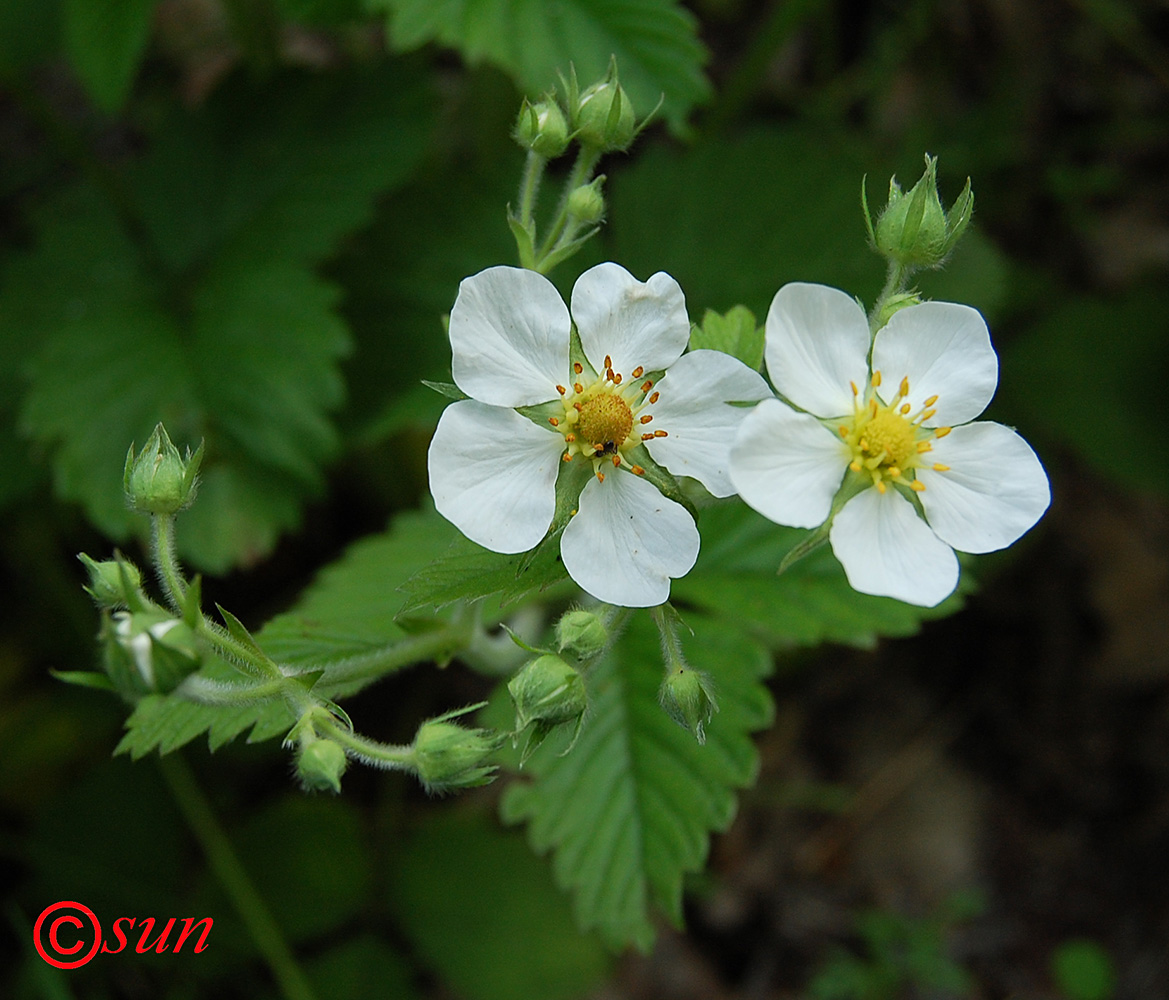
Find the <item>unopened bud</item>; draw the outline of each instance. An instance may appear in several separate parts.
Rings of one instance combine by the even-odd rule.
[[[937,158],[926,155],[926,167],[922,177],[908,193],[902,191],[895,178],[891,178],[888,200],[874,227],[865,206],[866,220],[874,246],[881,254],[903,266],[918,268],[939,267],[951,252],[968,224],[973,208],[973,196],[969,180],[949,214],[944,210],[938,194],[936,180]]]
[[[89,575],[89,584],[83,588],[100,607],[112,609],[124,607],[129,603],[138,601],[141,575],[137,567],[119,555],[113,560],[97,562],[84,553],[79,553],[78,558],[87,568]]]
[[[129,450],[124,469],[124,490],[130,507],[142,513],[153,514],[174,514],[190,504],[195,496],[198,470],[203,456],[203,445],[192,455],[188,447],[184,458],[172,443],[163,425],[159,423],[139,454],[135,457],[133,445]]]
[[[591,147],[600,152],[622,151],[628,148],[637,134],[636,117],[633,107],[623,87],[618,82],[615,70],[611,69],[607,78],[588,87],[581,95],[575,111],[573,122],[577,137],[582,146]]]
[[[465,727],[450,720],[481,708],[486,702],[450,712],[422,724],[418,729],[413,746],[412,762],[417,776],[429,793],[440,794],[460,788],[475,787],[489,783],[494,777],[498,766],[487,761],[502,746],[503,736],[485,729]]]
[[[579,609],[573,609],[561,616],[556,625],[556,634],[559,652],[566,652],[582,660],[596,655],[604,649],[609,639],[608,629],[600,616],[590,611]]]
[[[705,673],[685,667],[677,667],[668,674],[659,691],[659,700],[668,715],[676,722],[693,733],[699,744],[705,744],[705,726],[718,709],[710,680]]]
[[[518,732],[534,721],[550,726],[577,721],[587,707],[587,697],[582,677],[579,672],[559,657],[552,654],[545,654],[527,663],[509,682],[508,689],[516,711],[516,728]]]
[[[296,766],[298,777],[307,789],[340,792],[340,780],[348,765],[348,759],[342,747],[330,739],[317,738],[301,746],[297,758]]]
[[[168,693],[200,665],[201,653],[193,632],[187,624],[159,610],[132,613],[120,611],[104,621],[102,634],[105,650],[105,668],[116,688],[127,695],[141,695],[151,693]]]
[[[580,222],[587,225],[599,223],[604,217],[606,208],[604,198],[601,189],[605,176],[601,175],[588,184],[577,187],[570,193],[567,204],[568,214]]]
[[[554,159],[564,152],[569,142],[569,132],[567,120],[558,103],[549,98],[532,105],[525,99],[521,107],[513,134],[518,144],[546,159]]]

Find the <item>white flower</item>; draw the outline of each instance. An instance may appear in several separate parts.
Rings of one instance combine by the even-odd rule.
[[[594,473],[580,494],[578,509],[563,531],[560,551],[569,576],[600,601],[626,606],[653,606],[668,599],[671,578],[685,575],[696,561],[700,539],[692,515],[646,480],[634,450],[644,445],[654,461],[676,475],[697,478],[714,496],[732,496],[728,450],[746,410],[729,403],[757,401],[771,394],[761,376],[727,354],[703,349],[685,354],[690,327],[682,291],[672,277],[658,272],[643,284],[615,263],[603,263],[583,273],[573,288],[570,314],[552,283],[534,271],[497,266],[463,280],[450,319],[453,379],[471,399],[455,402],[442,414],[428,453],[430,484],[438,511],[475,542],[499,553],[527,552],[547,534],[555,512],[555,486],[562,462],[588,462]],[[536,423],[514,408],[546,403],[547,423]],[[574,319],[584,357],[573,362],[569,353]]]
[[[835,514],[829,535],[833,549],[855,590],[930,607],[943,600],[957,585],[959,566],[953,550],[982,554],[1011,544],[1036,523],[1051,501],[1047,477],[1035,453],[1011,428],[992,422],[969,423],[987,407],[997,386],[998,364],[985,323],[975,308],[933,301],[899,310],[873,340],[871,370],[867,360],[871,338],[866,317],[853,298],[840,291],[820,285],[791,283],[778,290],[767,316],[765,349],[768,372],[778,392],[804,413],[774,398],[759,404],[742,424],[731,454],[732,479],[744,501],[775,522],[802,528],[818,527],[828,518],[847,471],[854,472],[846,487],[861,489]],[[910,498],[920,502],[923,521]]]

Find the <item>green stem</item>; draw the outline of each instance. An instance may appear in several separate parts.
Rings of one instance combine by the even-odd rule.
[[[521,182],[519,197],[519,220],[524,227],[531,227],[539,187],[547,160],[533,151],[528,151]]]
[[[651,614],[661,636],[663,652],[667,667],[670,671],[687,668],[686,662],[677,632],[677,614],[668,602],[650,609]]]
[[[582,146],[564,187],[555,218],[547,236],[537,254],[537,269],[543,273],[542,265],[549,256],[570,241],[577,227],[569,222],[568,209],[569,197],[575,189],[588,181],[600,157],[600,152],[593,148]]]
[[[342,725],[326,711],[321,709],[312,718],[314,727],[320,734],[332,739],[345,748],[349,755],[355,757],[368,765],[387,770],[413,771],[413,748],[409,746],[385,744],[362,736]]]
[[[245,925],[257,948],[267,963],[285,1000],[317,1000],[314,992],[290,949],[272,915],[251,880],[187,765],[176,753],[160,759],[160,768],[175,801],[206,856],[208,863]]]
[[[211,644],[222,657],[238,667],[245,673],[259,680],[276,682],[286,680],[285,675],[275,663],[264,654],[240,642],[210,620],[201,611],[194,627],[195,633]]]
[[[888,266],[886,282],[869,315],[870,333],[871,337],[875,337],[882,313],[888,302],[893,296],[904,292],[908,285],[908,281],[913,271],[912,267],[901,264],[890,258]]]
[[[173,611],[181,614],[188,586],[175,555],[173,516],[168,514],[160,514],[152,516],[152,554],[158,576],[168,603]]]
[[[388,673],[417,662],[444,659],[464,648],[473,640],[474,623],[467,621],[453,623],[434,630],[405,638],[370,651],[330,662],[297,665],[297,672],[307,672],[322,668],[331,691],[350,685],[362,686]]]

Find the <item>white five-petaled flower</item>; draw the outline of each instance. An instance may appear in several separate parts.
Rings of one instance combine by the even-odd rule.
[[[846,473],[853,472],[852,486],[864,485],[835,515],[828,536],[854,590],[934,606],[954,590],[960,571],[954,549],[974,553],[994,551],[1012,543],[1035,524],[1050,502],[1049,481],[1034,451],[1012,429],[994,422],[971,422],[988,406],[997,386],[998,364],[984,320],[975,309],[954,303],[928,302],[898,310],[873,341],[869,367],[870,329],[861,307],[845,293],[825,286],[793,282],[778,290],[767,316],[765,351],[768,372],[778,392],[802,412],[777,399],[764,401],[744,420],[732,450],[731,475],[742,499],[776,523],[805,528],[817,527],[827,519]]]
[[[642,284],[616,263],[602,263],[581,274],[571,293],[571,315],[552,283],[534,271],[498,266],[463,280],[450,319],[453,380],[471,398],[448,405],[440,420],[428,453],[430,485],[438,511],[475,542],[499,553],[527,552],[547,534],[555,512],[557,478],[562,462],[587,461],[593,472],[561,537],[561,554],[568,573],[582,588],[603,602],[625,606],[654,606],[668,599],[671,578],[687,574],[698,556],[699,536],[692,515],[646,480],[633,451],[641,445],[672,474],[696,478],[713,496],[732,496],[728,451],[746,411],[731,402],[754,402],[771,394],[761,376],[727,354],[709,350],[686,351],[690,329],[683,293],[674,278],[659,272]],[[515,408],[552,403],[546,423],[536,423]],[[573,361],[569,352],[574,320],[585,359]]]

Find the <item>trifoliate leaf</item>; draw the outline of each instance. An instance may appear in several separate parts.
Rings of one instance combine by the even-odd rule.
[[[112,112],[119,109],[127,96],[148,41],[155,0],[106,0],[96,3],[91,0],[64,0],[63,11],[65,47],[74,68],[93,101],[105,111]]]
[[[178,533],[180,553],[207,570],[218,571],[262,557],[282,531],[296,524],[303,499],[322,485],[321,466],[337,449],[337,436],[330,415],[344,397],[339,361],[348,348],[348,332],[335,311],[340,293],[311,269],[350,230],[366,221],[377,192],[404,179],[423,149],[417,91],[397,78],[370,75],[348,79],[288,79],[280,88],[242,97],[234,90],[210,109],[177,115],[160,127],[148,156],[128,169],[123,199],[116,210],[105,192],[82,182],[46,203],[35,220],[36,247],[12,261],[0,299],[0,340],[17,325],[40,345],[26,368],[32,383],[23,407],[23,426],[52,457],[58,495],[82,504],[101,529],[120,539],[143,523],[125,509],[117,473],[127,446],[162,419],[179,445],[208,441],[201,494]]]
[[[614,947],[633,944],[646,951],[653,942],[653,912],[660,909],[675,923],[681,922],[682,876],[701,867],[707,855],[710,832],[727,828],[736,810],[735,790],[753,781],[758,759],[749,734],[770,722],[771,701],[760,681],[772,667],[764,649],[735,626],[692,614],[685,619],[695,632],[683,641],[690,664],[708,673],[717,691],[721,711],[709,723],[705,747],[663,711],[657,698],[663,672],[658,634],[647,615],[639,615],[607,655],[587,674],[590,708],[576,747],[565,757],[537,754],[524,771],[535,778],[508,786],[501,807],[507,822],[527,822],[529,840],[538,853],[551,850],[557,882],[573,892],[576,917],[583,929],[596,929]]]
[[[690,108],[706,99],[711,88],[701,70],[706,54],[696,35],[696,19],[675,0],[565,0],[554,4],[541,0],[367,0],[370,7],[388,12],[390,41],[397,50],[411,50],[431,41],[458,49],[470,65],[487,62],[511,74],[522,89],[533,98],[556,87],[558,72],[566,74],[573,64],[582,87],[604,77],[611,57],[616,57],[621,85],[627,90],[639,118],[649,113],[663,96],[663,113],[675,130],[681,127]]]
[[[764,345],[764,331],[758,324],[753,313],[743,305],[732,307],[725,315],[709,309],[705,312],[701,326],[696,325],[692,328],[689,345],[691,350],[702,349],[718,350],[737,358],[754,370],[762,368]]]
[[[941,617],[960,609],[963,599],[956,594],[934,608],[922,608],[891,599],[861,594],[850,588],[843,571],[827,546],[821,546],[777,575],[777,569],[786,554],[808,536],[805,532],[776,525],[739,503],[725,503],[702,510],[700,520],[704,545],[692,573],[673,583],[672,594],[675,604],[689,604],[732,621],[774,648],[816,645],[829,640],[869,648],[880,638],[915,634],[921,621]]]

